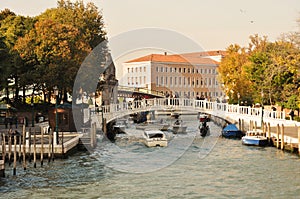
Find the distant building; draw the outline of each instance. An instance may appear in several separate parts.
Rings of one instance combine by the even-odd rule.
[[[131,60],[123,63],[123,73],[124,77],[123,82],[123,86],[136,87],[141,87],[156,91],[160,91],[168,95],[193,98],[198,97],[215,98],[222,98],[224,94],[217,79],[217,68],[222,58],[225,54],[225,51],[211,51],[207,52],[202,52],[181,54],[169,55],[167,53],[161,54],[152,54]]]

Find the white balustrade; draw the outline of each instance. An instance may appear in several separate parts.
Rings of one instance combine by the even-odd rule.
[[[285,112],[283,111],[262,110],[262,108],[252,108],[248,106],[243,106],[231,104],[224,103],[212,102],[205,100],[201,100],[182,98],[154,98],[150,99],[136,100],[132,102],[122,102],[118,104],[114,104],[102,106],[102,113],[97,113],[98,115],[101,114],[106,118],[108,122],[112,120],[129,114],[134,113],[151,110],[161,110],[171,108],[177,110],[192,110],[206,113],[221,117],[230,117],[233,119],[240,119],[247,118],[256,119],[257,121],[261,121],[261,117],[265,121],[267,120],[272,121],[272,120],[276,121],[285,119]]]

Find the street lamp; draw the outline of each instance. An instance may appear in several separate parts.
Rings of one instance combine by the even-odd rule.
[[[54,94],[56,97],[55,112],[55,124],[56,140],[56,144],[59,144],[59,140],[58,127],[58,111],[57,113],[58,109],[58,89],[55,85],[54,90]]]

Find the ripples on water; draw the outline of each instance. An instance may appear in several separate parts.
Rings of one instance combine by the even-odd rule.
[[[199,123],[191,116],[183,118],[189,123],[189,134],[170,136],[169,146],[165,148],[148,148],[139,142],[139,138],[130,138],[122,137],[115,143],[99,140],[97,149],[91,154],[80,152],[63,160],[57,159],[49,164],[45,162],[42,168],[38,164],[35,170],[31,163],[26,171],[22,170],[19,164],[16,176],[12,176],[12,168],[7,168],[6,173],[7,177],[0,180],[0,198],[201,198],[298,198],[300,194],[300,162],[299,157],[293,154],[285,153],[271,147],[264,148],[243,146],[240,140],[234,140],[224,139],[219,137],[221,129],[209,122],[212,135],[205,138],[200,137],[197,128]]]

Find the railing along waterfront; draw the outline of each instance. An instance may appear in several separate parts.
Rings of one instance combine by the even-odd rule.
[[[236,120],[240,119],[256,121],[259,123],[259,121],[267,121],[272,123],[272,121],[278,125],[278,122],[285,123],[293,123],[293,121],[285,120],[285,111],[276,111],[263,109],[262,107],[258,108],[247,106],[243,106],[232,104],[225,103],[221,103],[214,101],[201,100],[182,98],[154,98],[152,99],[147,99],[137,100],[129,102],[123,102],[116,104],[107,105],[102,107],[103,112],[103,116],[108,122],[117,118],[130,114],[144,111],[157,110],[182,111],[181,110],[202,112],[226,119],[226,118]]]

